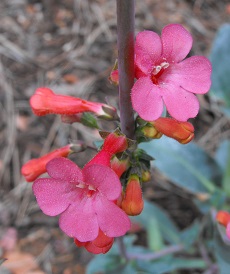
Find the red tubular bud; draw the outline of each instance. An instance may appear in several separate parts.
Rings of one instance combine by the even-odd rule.
[[[108,105],[100,103],[87,101],[82,99],[64,95],[58,95],[54,93],[51,89],[45,87],[41,87],[36,90],[34,95],[31,97],[30,102],[31,107],[35,115],[41,116],[50,114],[73,115],[79,113],[88,112],[92,112],[99,117],[107,119],[114,119],[116,116],[116,109]]]
[[[123,173],[130,167],[130,161],[128,157],[124,159],[119,159],[115,156],[114,156],[111,161],[111,167],[118,176],[120,178]]]
[[[127,184],[124,195],[122,200],[121,207],[126,213],[127,214],[131,216],[139,215],[142,212],[144,205],[142,194],[141,186],[140,183],[139,178],[137,175],[133,174],[129,177]]]
[[[96,239],[92,241],[88,242],[81,242],[76,239],[74,239],[75,244],[79,247],[85,247],[87,251],[92,253],[94,254],[98,254],[102,253],[104,254],[108,252],[112,246],[114,241],[114,238],[109,237],[104,234],[100,229],[99,232],[99,233]]]
[[[106,151],[102,150],[100,150],[85,166],[85,167],[93,164],[98,164],[110,167],[110,160],[112,156],[111,154]]]
[[[113,155],[117,153],[122,152],[128,148],[128,143],[126,138],[125,135],[120,135],[122,134],[116,132],[116,131],[109,134],[108,135],[105,139],[102,148],[86,165],[99,164],[103,165],[110,166],[110,161]]]
[[[63,147],[55,150],[41,157],[36,159],[32,159],[22,166],[21,171],[21,173],[25,178],[27,182],[33,182],[37,177],[46,172],[46,164],[51,160],[58,157],[66,157],[70,154],[74,152],[79,152],[85,149],[84,145],[81,144],[77,145],[70,144],[68,145]]]
[[[154,121],[150,122],[155,128],[158,131],[167,136],[176,140],[182,144],[186,144],[190,142],[194,137],[194,128],[192,124],[188,122],[181,122],[171,118],[167,118],[161,117],[160,118]]]
[[[112,155],[121,152],[125,151],[128,147],[128,142],[126,136],[117,131],[110,133],[106,138],[103,145],[102,150],[109,152]]]
[[[216,218],[217,222],[226,227],[227,227],[227,226],[230,222],[230,213],[229,213],[225,211],[219,211],[216,216]]]
[[[117,86],[119,83],[119,76],[118,69],[114,69],[116,70],[112,70],[110,74],[109,79],[111,83]]]

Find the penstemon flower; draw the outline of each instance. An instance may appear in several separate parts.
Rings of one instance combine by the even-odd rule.
[[[189,32],[179,24],[171,24],[163,28],[161,38],[157,33],[150,31],[144,31],[139,33],[136,38],[135,49],[135,55],[136,77],[138,79],[133,86],[131,93],[132,104],[134,109],[139,115],[143,119],[147,121],[152,121],[158,119],[161,115],[163,111],[163,106],[165,103],[167,110],[172,117],[179,121],[186,121],[190,118],[194,117],[198,114],[199,106],[198,100],[194,94],[202,94],[207,93],[211,85],[211,64],[207,58],[200,56],[195,56],[185,59],[189,52],[192,46],[192,38]]]
[[[34,95],[30,99],[30,104],[33,111],[35,115],[41,116],[49,114],[72,115],[79,113],[88,112],[92,112],[96,115],[101,118],[108,119],[114,119],[116,116],[116,109],[108,105],[100,103],[88,101],[70,96],[64,95],[58,95],[54,93],[51,89],[45,87],[41,87],[36,90]]]
[[[46,166],[48,162],[55,158],[60,157],[68,157],[71,153],[83,151],[86,147],[82,144],[76,145],[78,144],[70,144],[55,150],[46,154],[40,158],[32,159],[23,165],[21,169],[21,173],[25,178],[27,182],[32,182],[38,177],[42,174],[46,172]]]
[[[59,221],[59,226],[68,236],[76,238],[79,242],[86,242],[93,241],[98,237],[100,229],[107,237],[118,237],[124,235],[130,228],[130,220],[123,210],[118,207],[114,202],[118,199],[121,193],[121,184],[119,178],[112,169],[106,166],[96,164],[86,165],[82,170],[73,162],[65,158],[57,158],[52,160],[48,163],[46,168],[50,178],[45,178],[37,179],[33,185],[33,191],[36,197],[39,206],[44,213],[51,216],[61,215]]]
[[[93,102],[70,96],[55,94],[51,89],[44,87],[38,88],[29,101],[34,114],[40,116],[50,114],[56,114],[61,115],[62,122],[71,124],[77,122],[86,126],[99,129],[97,118],[119,121],[122,132],[118,129],[111,133],[104,131],[99,132],[104,142],[97,154],[82,168],[67,158],[70,153],[83,150],[86,146],[80,145],[77,149],[71,144],[47,154],[37,159],[33,159],[24,165],[21,171],[28,182],[35,181],[32,188],[38,204],[45,215],[52,216],[59,216],[59,225],[61,230],[74,240],[76,246],[83,247],[88,251],[95,254],[105,253],[110,250],[114,242],[114,238],[122,236],[130,229],[131,223],[128,215],[133,216],[140,214],[144,207],[141,184],[150,180],[151,176],[150,169],[153,158],[136,145],[140,142],[155,138],[160,138],[163,134],[184,144],[192,140],[194,136],[194,128],[187,120],[196,116],[199,109],[199,103],[195,94],[204,94],[209,90],[211,83],[211,65],[208,59],[200,56],[196,56],[185,59],[192,46],[192,38],[189,32],[179,24],[172,24],[165,27],[162,31],[161,37],[153,31],[144,31],[139,33],[136,38],[135,49],[135,65],[133,50],[133,24],[124,28],[123,19],[118,25],[118,39],[119,55],[108,80],[115,85],[119,85],[119,92],[120,120],[114,107],[98,102]],[[217,215],[217,221],[226,227],[227,235],[230,239],[230,213],[220,211]],[[170,117],[165,118],[161,117],[165,105]],[[49,174],[48,178],[36,178],[45,172]],[[138,116],[135,124],[133,110],[137,112]],[[133,86],[134,70],[136,81]],[[123,1],[118,1],[120,8]]]

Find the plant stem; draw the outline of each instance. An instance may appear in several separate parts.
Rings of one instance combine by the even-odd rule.
[[[135,127],[133,110],[131,102],[130,92],[132,87],[134,83],[134,27],[135,9],[134,0],[117,0],[117,21],[118,43],[118,59],[119,81],[119,101],[120,109],[121,131],[129,138],[134,140],[134,133]]]
[[[123,237],[119,237],[115,240],[117,240],[117,244],[120,251],[120,256],[126,260],[127,261],[128,261],[128,257],[126,252],[126,248],[124,243],[124,239]]]
[[[173,254],[184,251],[185,249],[186,248],[182,245],[173,245],[175,246],[170,246],[158,252],[145,254],[127,254],[127,257],[130,259],[139,259],[148,261],[151,260],[156,260],[167,255],[172,254]]]

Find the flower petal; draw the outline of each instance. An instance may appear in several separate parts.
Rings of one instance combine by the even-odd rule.
[[[49,162],[48,163],[46,167],[48,173],[52,178],[61,180],[68,181],[75,184],[79,181],[82,181],[82,172],[80,168],[73,162],[68,159],[61,157],[53,159]]]
[[[162,31],[161,39],[162,39],[163,48],[163,52],[162,56],[170,63],[176,63],[183,60],[188,54],[191,49],[193,40],[191,35],[184,27],[179,24],[170,24],[165,27]]]
[[[85,179],[83,179],[85,183],[93,186],[110,200],[114,200],[118,198],[121,193],[121,184],[119,179],[115,172],[109,167],[101,165],[93,164],[94,165],[87,166],[82,170],[84,178]]]
[[[170,66],[161,77],[161,81],[166,82],[172,82],[177,85],[188,91],[199,94],[204,94],[210,89],[211,85],[211,64],[209,60],[205,57],[199,56],[193,56],[179,63]]]
[[[155,64],[160,58],[162,51],[162,45],[161,40],[158,34],[152,31],[143,31],[138,33],[136,37],[135,48],[135,54],[136,56],[135,61],[136,65],[142,72],[146,74],[146,75],[150,73],[152,69]]]
[[[146,77],[142,77],[137,80],[134,85],[131,92],[131,97],[132,103],[134,110],[138,113],[141,118],[148,121],[152,121],[158,119],[161,115],[163,111],[163,103],[160,92],[161,92],[160,88],[156,85],[153,84],[150,78]]]
[[[229,240],[230,240],[230,221],[227,225],[226,230],[226,234]]]
[[[91,241],[95,239],[98,235],[99,231],[98,223],[94,208],[93,207],[93,198],[88,198],[86,197],[82,199],[80,203],[75,203],[70,205],[66,211],[62,213],[60,218],[59,221],[59,225],[62,230],[70,237],[73,237],[78,239],[79,241],[84,242]]]
[[[101,195],[100,196],[98,195],[94,203],[95,207],[95,211],[97,215],[99,227],[104,233],[106,235],[109,237],[118,237],[124,235],[130,228],[131,224],[129,219],[125,212],[112,202],[107,200],[106,198]]]
[[[61,181],[50,178],[40,178],[35,181],[32,187],[35,196],[37,200],[39,206],[44,213],[50,216],[55,216],[63,212],[68,207],[71,202],[71,200],[75,199],[80,194],[78,190],[74,191],[73,190],[70,184],[69,184],[65,181]]]
[[[111,248],[113,244],[114,241],[112,237],[112,241],[109,243],[108,244],[108,245],[101,247],[96,246],[94,243],[94,240],[93,242],[89,242],[85,245],[85,249],[89,252],[93,253],[94,254],[98,254],[102,253],[104,254],[108,252]]]
[[[174,118],[179,121],[186,121],[190,118],[194,118],[198,113],[199,109],[199,102],[195,95],[179,87],[171,85],[165,85],[164,90],[162,87],[162,96],[169,114]]]

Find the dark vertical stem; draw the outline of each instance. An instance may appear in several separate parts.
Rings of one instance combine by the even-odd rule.
[[[133,111],[130,94],[132,87],[134,83],[134,27],[135,7],[134,0],[117,0],[117,21],[118,43],[118,59],[119,81],[119,99],[120,109],[121,129],[124,134],[129,138],[134,139],[134,130],[135,128]]]

